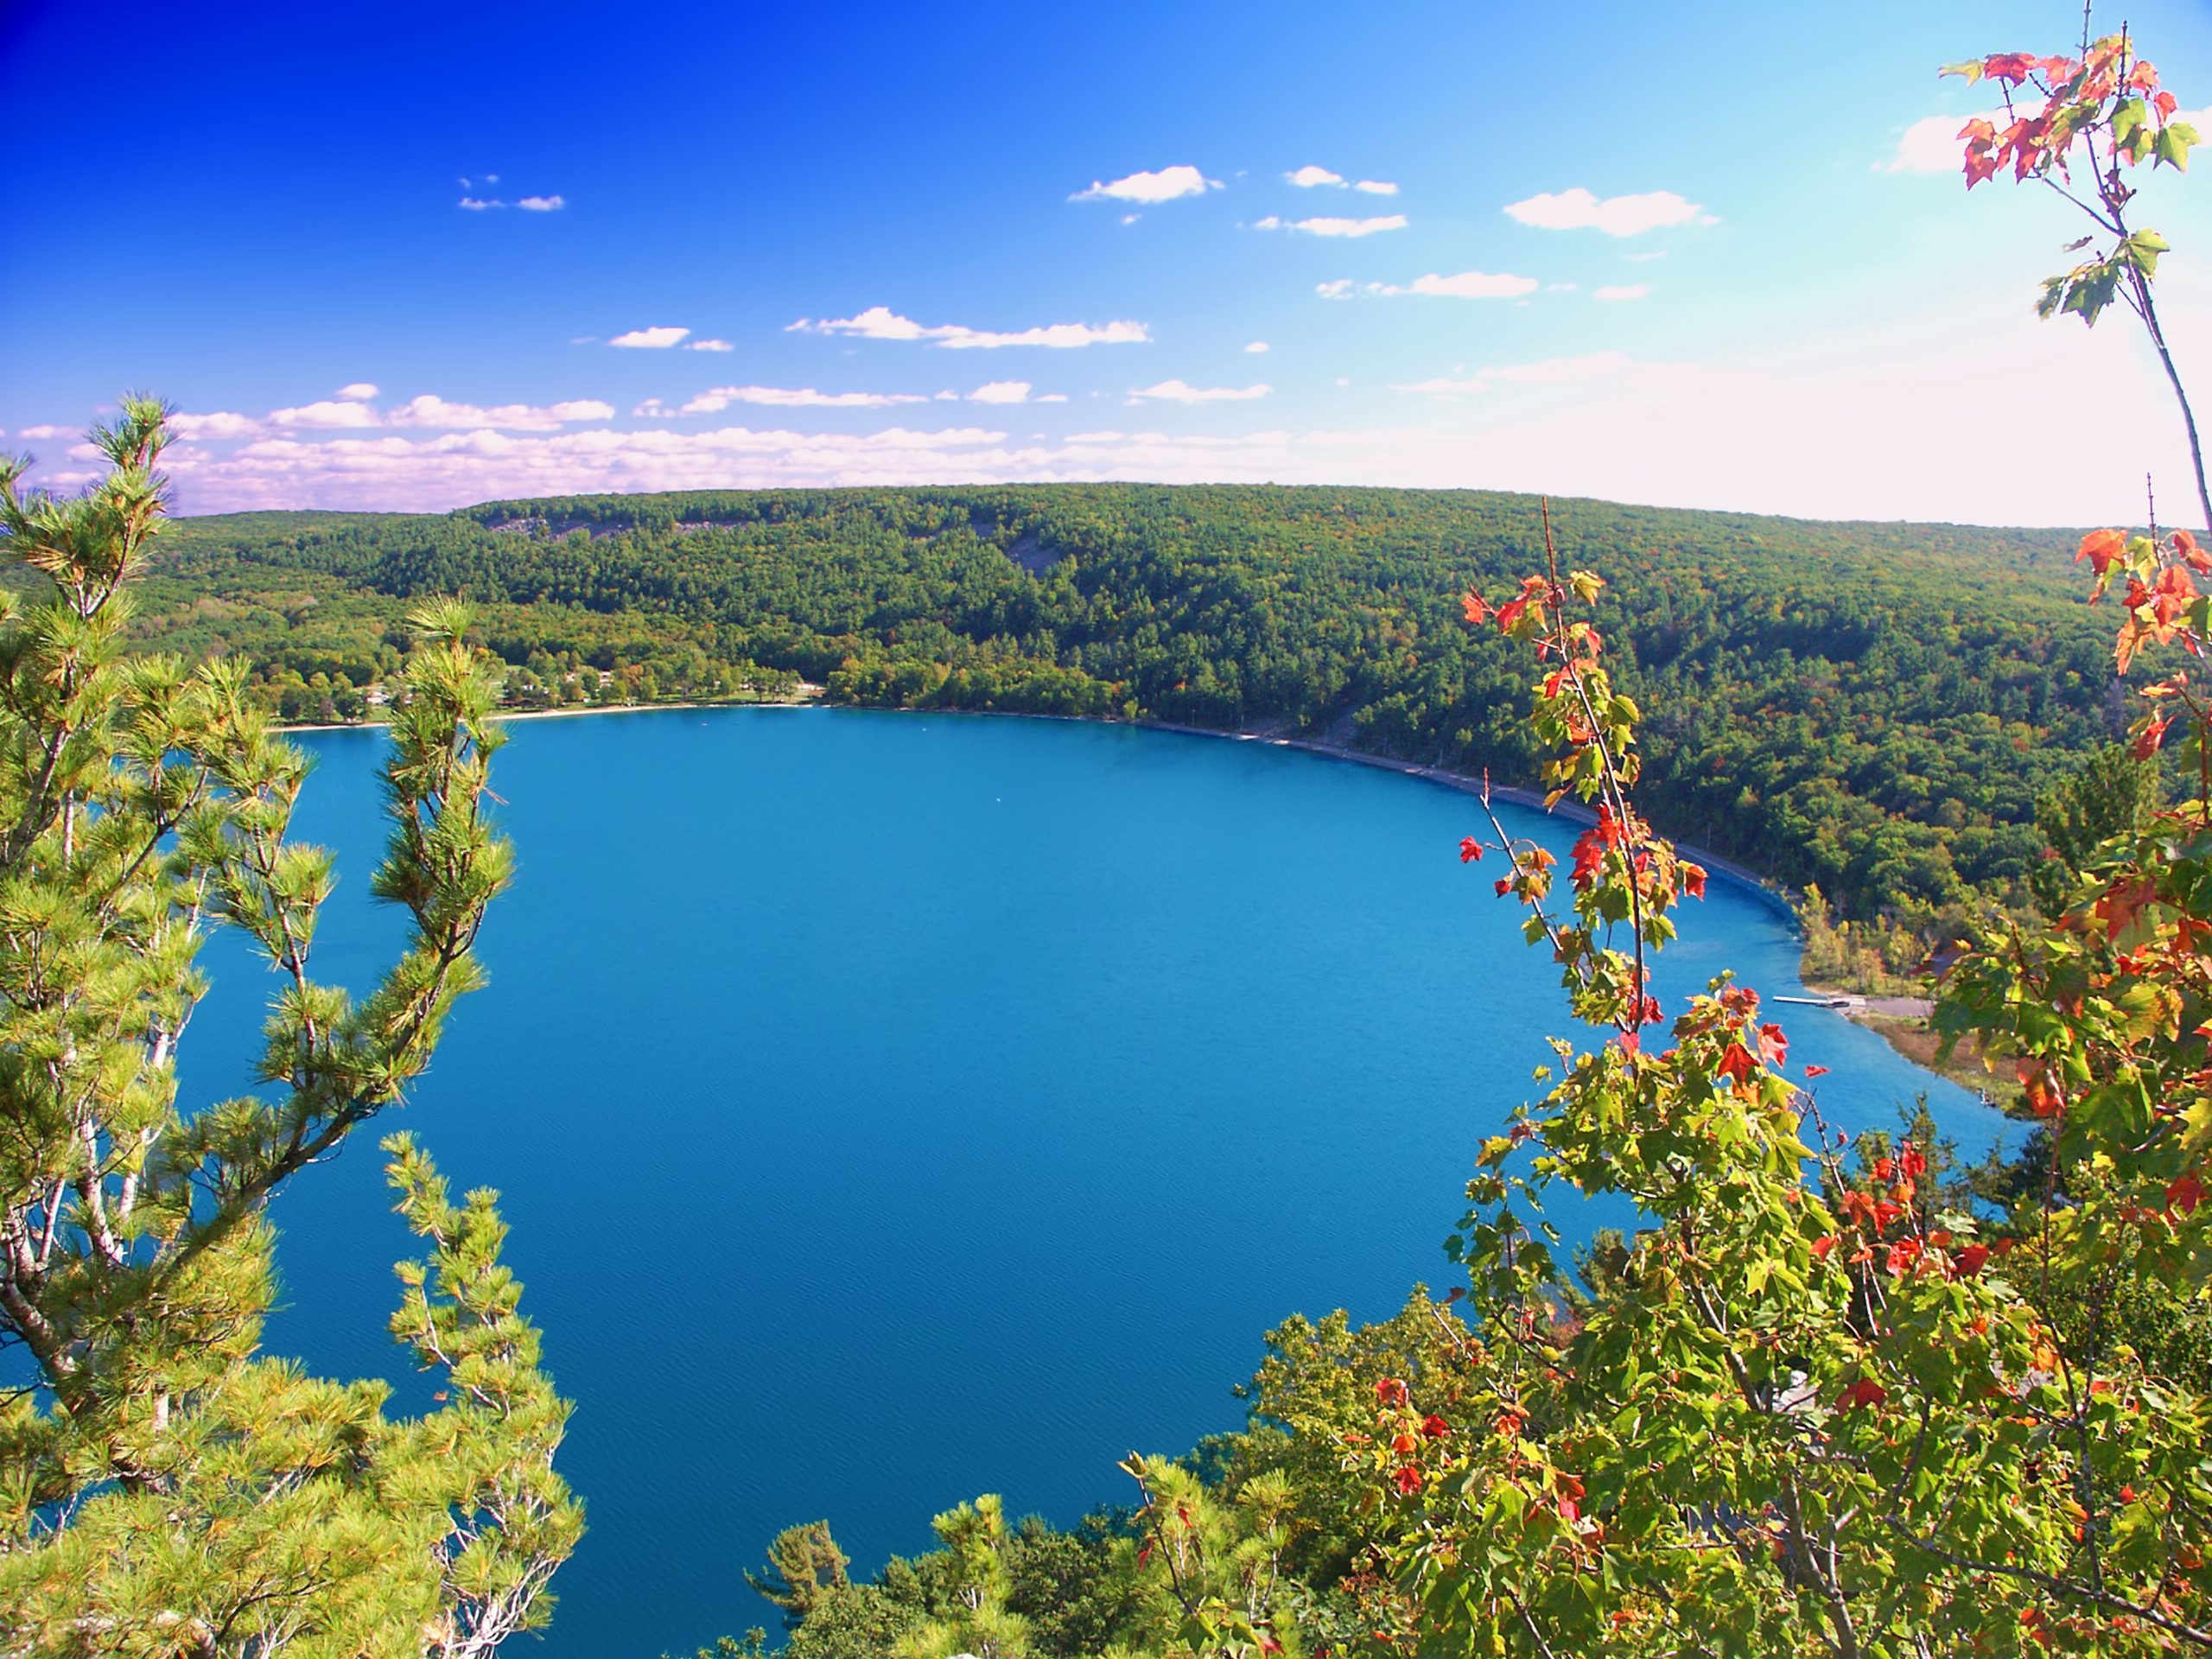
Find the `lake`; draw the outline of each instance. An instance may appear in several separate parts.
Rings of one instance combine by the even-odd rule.
[[[375,1134],[406,1126],[461,1188],[496,1185],[551,1372],[578,1408],[559,1465],[588,1503],[589,1533],[561,1577],[550,1659],[652,1659],[775,1618],[741,1579],[780,1527],[826,1516],[861,1573],[930,1544],[930,1516],[984,1491],[1060,1522],[1135,1493],[1115,1460],[1235,1427],[1264,1329],[1293,1311],[1388,1316],[1415,1281],[1448,1281],[1442,1252],[1477,1144],[1524,1097],[1566,1014],[1548,961],[1519,941],[1519,912],[1456,856],[1478,805],[1440,785],[1274,747],[1094,724],[812,709],[712,709],[518,722],[494,772],[521,873],[484,932],[491,988],[464,1002],[411,1102],[276,1198],[283,1300],[267,1343],[327,1374],[390,1376],[403,1409],[424,1408],[429,1389],[384,1333],[397,1292],[389,1264],[415,1250],[383,1187]],[[379,732],[323,732],[297,831],[339,849],[342,882],[320,932],[320,975],[363,988],[395,947],[399,925],[366,892],[378,848]],[[1829,1065],[1822,1105],[1841,1128],[1885,1127],[1919,1089],[1970,1154],[2003,1132],[1997,1116],[1825,1010],[1783,1009],[1794,1060]],[[1789,920],[1764,895],[1716,877],[1657,976],[1669,1005],[1726,964],[1769,995],[1799,990]],[[188,1107],[243,1088],[270,980],[231,939],[205,956],[217,984],[183,1054]],[[1573,827],[1513,808],[1507,822],[1565,851]]]

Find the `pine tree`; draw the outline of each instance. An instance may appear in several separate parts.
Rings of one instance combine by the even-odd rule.
[[[111,468],[96,487],[66,501],[23,489],[22,460],[0,467],[0,1339],[33,1382],[0,1403],[0,1654],[481,1656],[550,1611],[544,1585],[581,1533],[581,1511],[550,1465],[569,1410],[537,1364],[537,1343],[498,1254],[503,1231],[489,1192],[454,1207],[431,1161],[402,1135],[385,1141],[400,1208],[432,1255],[407,1268],[394,1332],[445,1378],[442,1408],[415,1421],[387,1419],[383,1383],[323,1381],[256,1351],[272,1292],[269,1196],[401,1096],[428,1062],[454,1001],[483,980],[472,949],[489,901],[507,883],[512,855],[486,816],[487,764],[500,739],[461,607],[431,606],[413,619],[423,639],[396,698],[385,782],[394,831],[372,890],[413,918],[407,948],[364,1001],[310,976],[316,916],[334,882],[331,855],[287,835],[309,762],[247,704],[244,666],[126,655],[130,585],[164,524],[166,410],[141,397],[91,436]],[[212,928],[241,928],[280,976],[259,1068],[268,1091],[189,1112],[179,1103],[178,1050],[206,982],[194,961]]]

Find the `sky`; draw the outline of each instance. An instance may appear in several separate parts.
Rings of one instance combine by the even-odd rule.
[[[154,391],[181,410],[168,466],[183,512],[295,507],[442,510],[492,498],[575,492],[1108,479],[1488,487],[1819,517],[2075,525],[2140,518],[2146,478],[2172,506],[2193,493],[2173,398],[2132,315],[2039,322],[2031,304],[2085,221],[2050,191],[1999,181],[1965,192],[1951,133],[1991,100],[1936,67],[1994,50],[2065,51],[2079,36],[2078,5],[1941,0],[1854,3],[1217,3],[841,5],[392,0],[353,8],[228,3],[126,19],[82,3],[0,0],[0,105],[15,213],[0,245],[0,448],[38,457],[34,480],[67,492],[94,476],[79,435],[126,391]],[[2134,214],[2173,244],[2158,285],[2174,355],[2212,414],[2212,180],[2147,178]],[[2212,141],[2212,0],[2133,0],[2132,32]]]

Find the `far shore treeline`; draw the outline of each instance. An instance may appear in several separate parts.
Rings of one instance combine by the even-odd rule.
[[[1459,625],[1460,594],[1529,568],[1534,498],[1484,492],[1113,484],[610,495],[488,503],[446,515],[264,512],[181,520],[149,574],[134,626],[143,646],[250,658],[258,696],[289,720],[362,719],[404,654],[405,610],[436,594],[474,601],[483,641],[507,666],[505,701],[521,709],[786,696],[805,680],[846,703],[1145,719],[1320,740],[1398,759],[1528,782],[1537,760],[1524,721],[1525,668],[1502,640]],[[1980,899],[2020,907],[2048,841],[2036,804],[2126,728],[2107,636],[2075,580],[2075,532],[1802,520],[1566,501],[1553,509],[1562,536],[1609,584],[1597,616],[1623,689],[1650,711],[1644,804],[1658,824],[1816,898],[1809,917],[1817,950],[1825,903],[1903,969]]]

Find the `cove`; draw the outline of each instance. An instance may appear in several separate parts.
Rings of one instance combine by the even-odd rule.
[[[1517,912],[1456,857],[1476,804],[1437,785],[1273,747],[1093,724],[815,709],[697,709],[517,722],[493,774],[521,871],[481,941],[492,986],[463,1003],[411,1101],[276,1197],[282,1303],[266,1344],[327,1375],[390,1377],[398,1409],[423,1409],[428,1389],[384,1333],[410,1239],[388,1207],[375,1135],[404,1125],[436,1155],[456,1189],[496,1185],[550,1370],[577,1408],[560,1466],[587,1502],[589,1532],[558,1580],[551,1659],[652,1659],[774,1618],[741,1579],[781,1526],[827,1516],[861,1573],[930,1543],[930,1515],[984,1491],[1061,1522],[1135,1493],[1114,1461],[1236,1427],[1264,1329],[1293,1311],[1387,1316],[1418,1279],[1441,1285],[1468,1165],[1568,1027],[1547,958],[1521,944]],[[318,941],[319,975],[362,988],[397,945],[398,920],[367,896],[380,841],[375,730],[308,735],[317,759],[296,832],[338,849],[341,880]],[[1919,1090],[1970,1157],[2005,1132],[2000,1117],[1825,1010],[1785,1007],[1794,1061],[1828,1065],[1821,1103],[1839,1128],[1885,1127]],[[1762,894],[1717,878],[1658,966],[1669,1007],[1725,965],[1769,996],[1798,991],[1791,925]],[[187,1108],[245,1089],[270,979],[227,938],[204,956],[215,982],[182,1056]],[[1573,828],[1515,807],[1506,823],[1565,852]],[[1559,1217],[1570,1232],[1625,1216]]]

